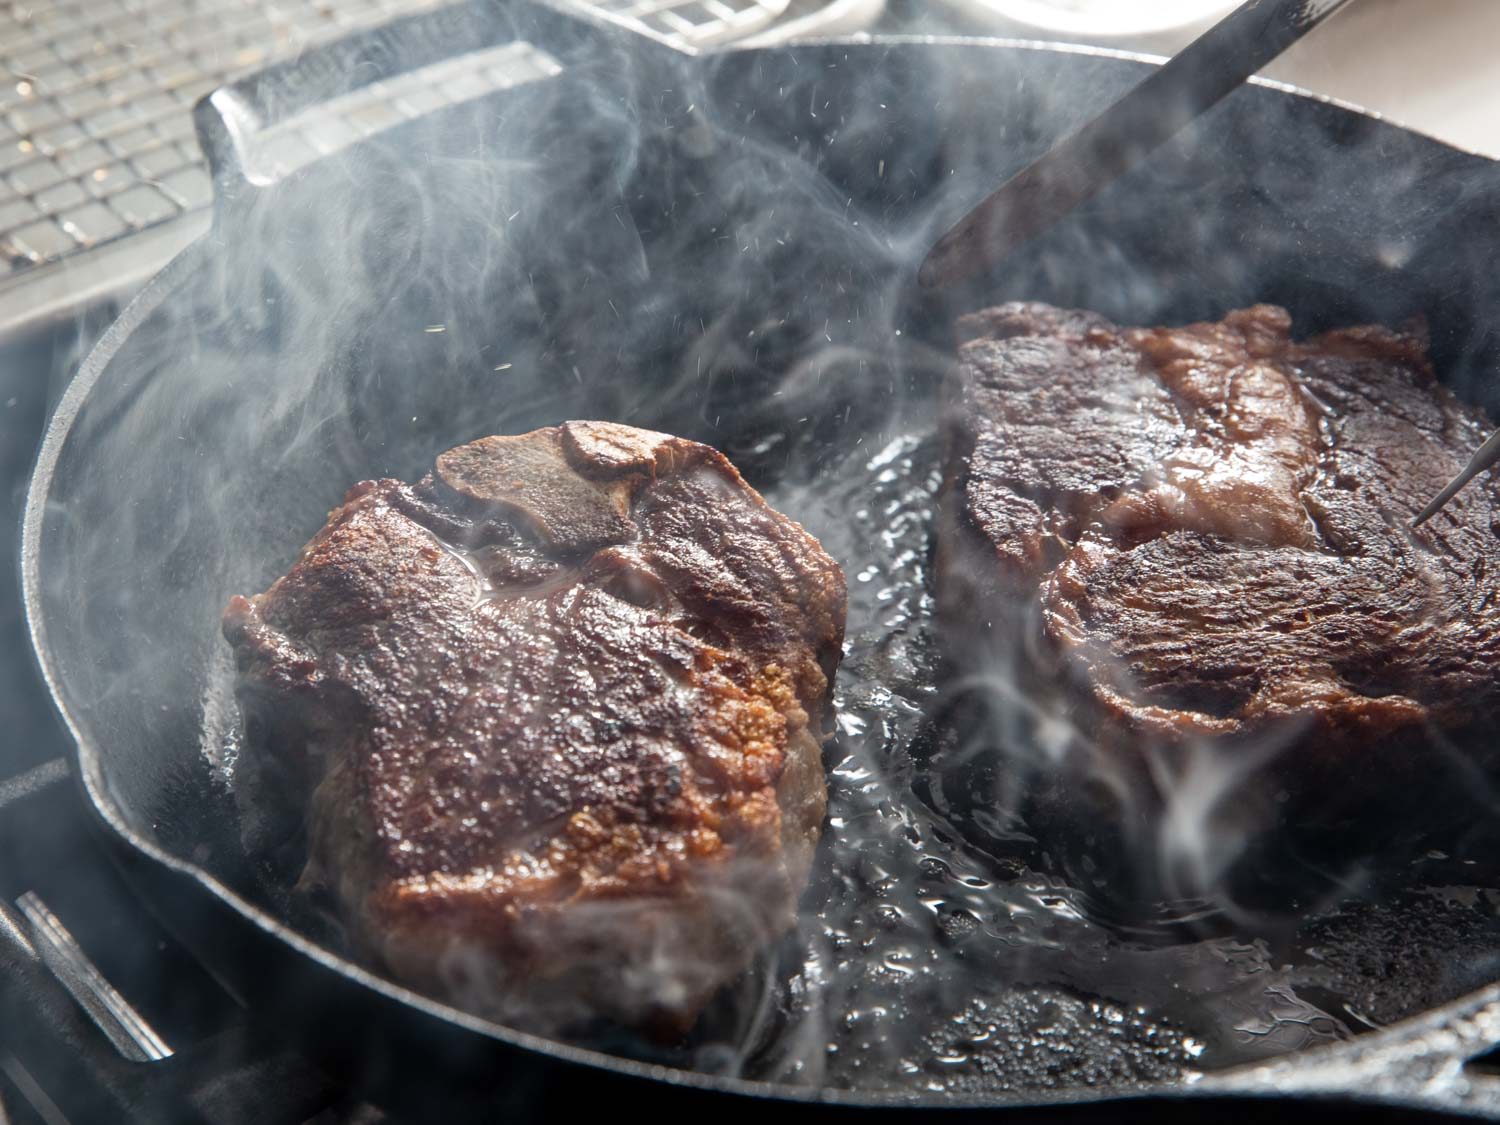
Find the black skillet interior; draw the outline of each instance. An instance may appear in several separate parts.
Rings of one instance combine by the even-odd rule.
[[[1127,323],[1182,322],[1262,300],[1287,305],[1302,332],[1341,323],[1427,317],[1441,374],[1458,392],[1495,408],[1496,211],[1490,163],[1344,109],[1263,85],[1241,90],[1165,151],[973,289],[938,300],[916,294],[910,278],[928,240],[982,191],[1145,73],[1139,61],[1016,45],[879,41],[747,51],[693,61],[621,56],[407,125],[222,206],[214,232],[168,273],[97,355],[59,414],[32,498],[25,574],[43,659],[80,741],[83,771],[107,820],[281,917],[287,907],[242,851],[231,787],[235,722],[217,619],[230,594],[260,590],[285,567],[350,483],[369,476],[417,477],[437,452],[458,441],[579,417],[608,418],[681,433],[722,447],[767,497],[825,539],[852,579],[913,545],[849,529],[851,464],[921,473],[954,310],[1019,297],[1094,308]],[[855,591],[850,635],[868,637],[874,656],[851,660],[857,689],[873,692],[891,667],[889,605]],[[1015,1086],[1002,1081],[954,1090],[1002,1100]],[[900,673],[921,680],[920,653]]]

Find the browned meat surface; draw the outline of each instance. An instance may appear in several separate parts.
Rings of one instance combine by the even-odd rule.
[[[285,798],[305,805],[309,856],[303,884],[329,890],[354,940],[398,978],[487,1015],[546,1029],[594,1015],[678,1027],[792,921],[826,806],[820,750],[845,619],[843,574],[801,527],[770,509],[721,454],[698,443],[608,423],[576,422],[515,437],[489,437],[446,452],[416,486],[389,479],[357,484],[286,575],[259,597],[232,599],[223,624],[238,661],[248,754],[274,762]]]
[[[1221,322],[1177,328],[1122,329],[1091,313],[1013,303],[962,320],[961,370],[945,423],[948,457],[940,534],[940,600],[946,626],[963,661],[1018,660],[1030,682],[1065,685],[1070,719],[1096,770],[1116,772],[1161,794],[1211,756],[1230,773],[1262,769],[1293,790],[1333,798],[1368,788],[1358,778],[1396,787],[1444,755],[1481,753],[1500,714],[1497,490],[1478,484],[1418,531],[1407,524],[1484,438],[1490,423],[1436,384],[1419,335],[1372,327],[1349,328],[1297,343],[1284,311],[1266,305],[1231,313]]]

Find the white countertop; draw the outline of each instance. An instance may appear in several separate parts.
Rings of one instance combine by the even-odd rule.
[[[1269,76],[1369,108],[1400,123],[1468,149],[1500,158],[1500,0],[1355,0],[1266,70]],[[995,34],[1058,38],[1057,34],[1013,21],[984,9],[985,0],[945,0],[951,11],[961,10],[966,24]],[[1195,31],[1091,40],[1111,46],[1169,55],[1189,40]],[[1070,37],[1091,42],[1087,34]]]
[[[1267,69],[1270,76],[1371,109],[1401,123],[1464,148],[1500,158],[1500,0],[1356,0]]]

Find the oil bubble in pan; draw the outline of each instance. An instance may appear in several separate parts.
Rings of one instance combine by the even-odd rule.
[[[574,1030],[573,1041],[631,1057],[745,1078],[870,1091],[926,1091],[977,1096],[1098,1084],[1146,1087],[1339,1039],[1458,995],[1483,973],[1439,970],[1446,951],[1477,967],[1500,957],[1500,926],[1486,891],[1436,898],[1419,887],[1376,903],[1335,906],[1282,936],[1237,932],[1195,914],[1196,904],[1171,903],[1133,928],[1101,914],[1092,895],[1062,876],[1019,803],[951,790],[942,749],[952,693],[937,641],[931,585],[932,530],[941,454],[929,420],[916,416],[910,429],[888,427],[835,455],[801,458],[793,432],[760,467],[768,503],[803,523],[845,567],[850,593],[845,655],[836,687],[836,731],[825,752],[830,791],[829,817],[796,930],[718,996],[686,1040],[662,1045],[621,1027],[596,1024]],[[214,869],[319,942],[344,950],[341,934],[318,904],[292,893],[300,855],[289,827],[256,813],[262,779],[236,758],[238,721],[227,654],[216,660],[205,700],[204,759],[241,828],[232,842],[222,825],[201,835],[216,849],[241,846],[239,862],[216,855]],[[1405,969],[1386,974],[1372,948]]]

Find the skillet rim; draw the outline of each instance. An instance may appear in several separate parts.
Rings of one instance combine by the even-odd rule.
[[[164,266],[127,305],[96,343],[60,397],[47,423],[27,488],[20,538],[22,605],[34,664],[68,735],[75,774],[93,818],[117,846],[123,844],[139,857],[190,881],[255,928],[321,967],[395,1002],[505,1046],[634,1079],[771,1101],[845,1108],[903,1108],[954,1111],[1139,1102],[1155,1099],[1207,1101],[1228,1097],[1278,1097],[1286,1069],[1338,1071],[1340,1056],[1446,1029],[1450,1020],[1475,1019],[1484,1008],[1500,1004],[1500,981],[1349,1042],[1309,1048],[1260,1063],[1245,1064],[1207,1075],[1194,1085],[1152,1085],[1127,1090],[1083,1087],[981,1098],[947,1095],[885,1094],[747,1080],[638,1061],[509,1028],[432,999],[385,978],[307,938],[190,861],[177,856],[132,829],[110,795],[102,750],[70,707],[63,678],[53,664],[44,617],[41,577],[43,530],[52,482],[75,422],[94,387],[142,323],[167,302],[214,252],[217,223]],[[1090,57],[1152,67],[1167,61],[1160,55],[1042,39],[948,35],[884,35],[856,34],[774,46],[728,49],[699,56],[706,61],[717,56],[783,52],[804,48],[952,47]],[[1500,159],[1442,140],[1350,102],[1257,75],[1247,85],[1326,106],[1411,135],[1432,146],[1493,164]],[[1435,1109],[1430,1099],[1377,1093],[1370,1087],[1314,1087],[1301,1091],[1306,1097],[1339,1097],[1371,1104]]]

